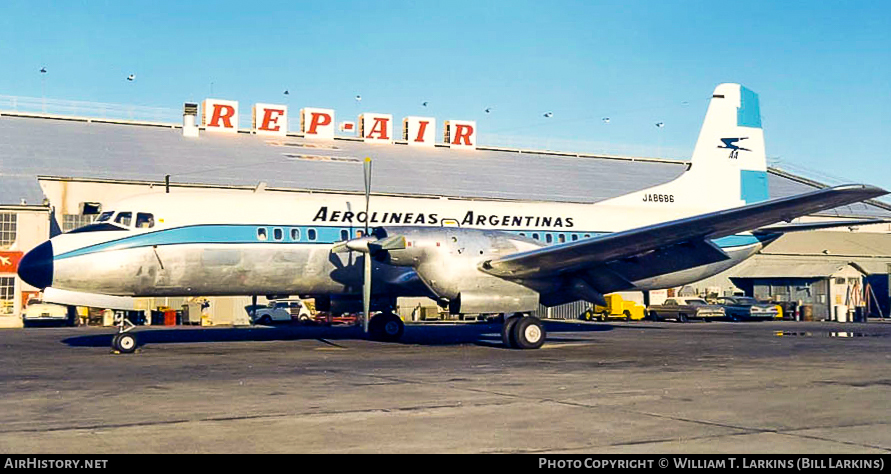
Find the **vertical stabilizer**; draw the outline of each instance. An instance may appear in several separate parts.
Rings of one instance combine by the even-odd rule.
[[[612,204],[644,204],[652,199],[669,201],[680,207],[724,209],[762,201],[768,199],[768,183],[763,135],[758,94],[740,85],[727,83],[717,86],[713,94],[692,156],[690,169],[670,182],[610,200]]]

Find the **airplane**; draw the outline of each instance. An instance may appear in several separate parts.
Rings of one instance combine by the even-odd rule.
[[[428,296],[453,313],[504,314],[501,337],[506,346],[521,349],[539,349],[547,338],[543,323],[529,313],[541,305],[552,306],[580,300],[604,305],[604,294],[619,291],[644,291],[685,285],[725,271],[747,259],[786,232],[866,224],[873,221],[791,222],[796,218],[887,194],[886,190],[866,185],[843,185],[770,200],[758,95],[739,84],[721,84],[714,90],[688,169],[670,182],[595,203],[564,203],[383,195],[370,193],[370,161],[366,160],[366,193],[362,194],[311,192],[233,191],[152,193],[121,200],[89,225],[55,236],[31,250],[20,260],[18,273],[24,281],[43,290],[46,302],[127,309],[135,297],[254,295],[314,297],[319,310],[337,312],[364,309],[364,327],[373,340],[398,341],[405,325],[393,312],[398,296]],[[122,322],[112,346],[121,352],[133,352],[139,344],[132,330]],[[745,148],[735,145],[745,137]]]

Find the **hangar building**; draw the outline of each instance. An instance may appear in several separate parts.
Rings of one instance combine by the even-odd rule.
[[[197,138],[185,136],[182,122],[98,117],[92,104],[67,102],[80,107],[64,107],[61,113],[34,112],[0,96],[0,259],[0,303],[0,327],[21,325],[21,312],[35,290],[15,277],[15,264],[21,255],[50,236],[90,223],[98,211],[123,197],[150,192],[164,192],[165,176],[170,175],[171,189],[240,189],[250,192],[262,182],[268,192],[290,192],[298,190],[361,193],[363,188],[362,160],[367,156],[374,158],[374,194],[419,195],[461,199],[578,202],[595,202],[672,180],[686,170],[689,161],[477,146],[475,150],[459,150],[440,145],[424,148],[408,146],[398,139],[391,145],[369,144],[357,137],[341,136],[325,141],[309,140],[301,133],[288,133],[283,137],[260,136],[245,128],[231,134],[211,133],[201,128]],[[697,292],[715,288],[724,293],[740,289],[731,279],[738,276],[760,277],[752,268],[780,268],[770,275],[796,276],[801,263],[826,263],[830,254],[834,263],[855,264],[886,285],[875,284],[887,309],[887,283],[891,260],[891,223],[827,232],[785,236],[746,264],[694,286]],[[770,198],[788,196],[820,188],[823,184],[777,169],[769,169]],[[821,213],[819,218],[891,218],[891,205],[880,201],[869,201]],[[245,298],[213,298],[215,324],[246,324]],[[163,304],[177,308],[184,301],[148,301],[147,308]]]

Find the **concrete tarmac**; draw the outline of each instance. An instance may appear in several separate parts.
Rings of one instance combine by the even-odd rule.
[[[860,453],[891,452],[891,323],[850,324],[777,322],[679,324],[670,322],[586,323],[548,322],[549,341],[541,350],[523,351],[502,348],[497,324],[409,326],[402,343],[366,342],[357,328],[139,328],[142,346],[135,355],[112,354],[109,328],[34,328],[0,331],[0,453],[243,453],[266,452],[329,453]]]

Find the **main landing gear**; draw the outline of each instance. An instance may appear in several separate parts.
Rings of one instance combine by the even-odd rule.
[[[138,341],[135,334],[131,333],[131,332],[136,326],[127,318],[126,313],[122,313],[119,324],[118,323],[119,332],[113,337],[111,346],[116,351],[127,354],[132,353],[138,348]]]
[[[396,315],[390,312],[384,312],[374,316],[369,323],[369,337],[374,340],[388,342],[396,342],[402,337],[405,327],[403,321]]]
[[[536,317],[519,314],[515,314],[505,318],[502,328],[501,334],[503,343],[508,347],[518,349],[538,349],[543,345],[546,339],[546,332],[543,323]]]

